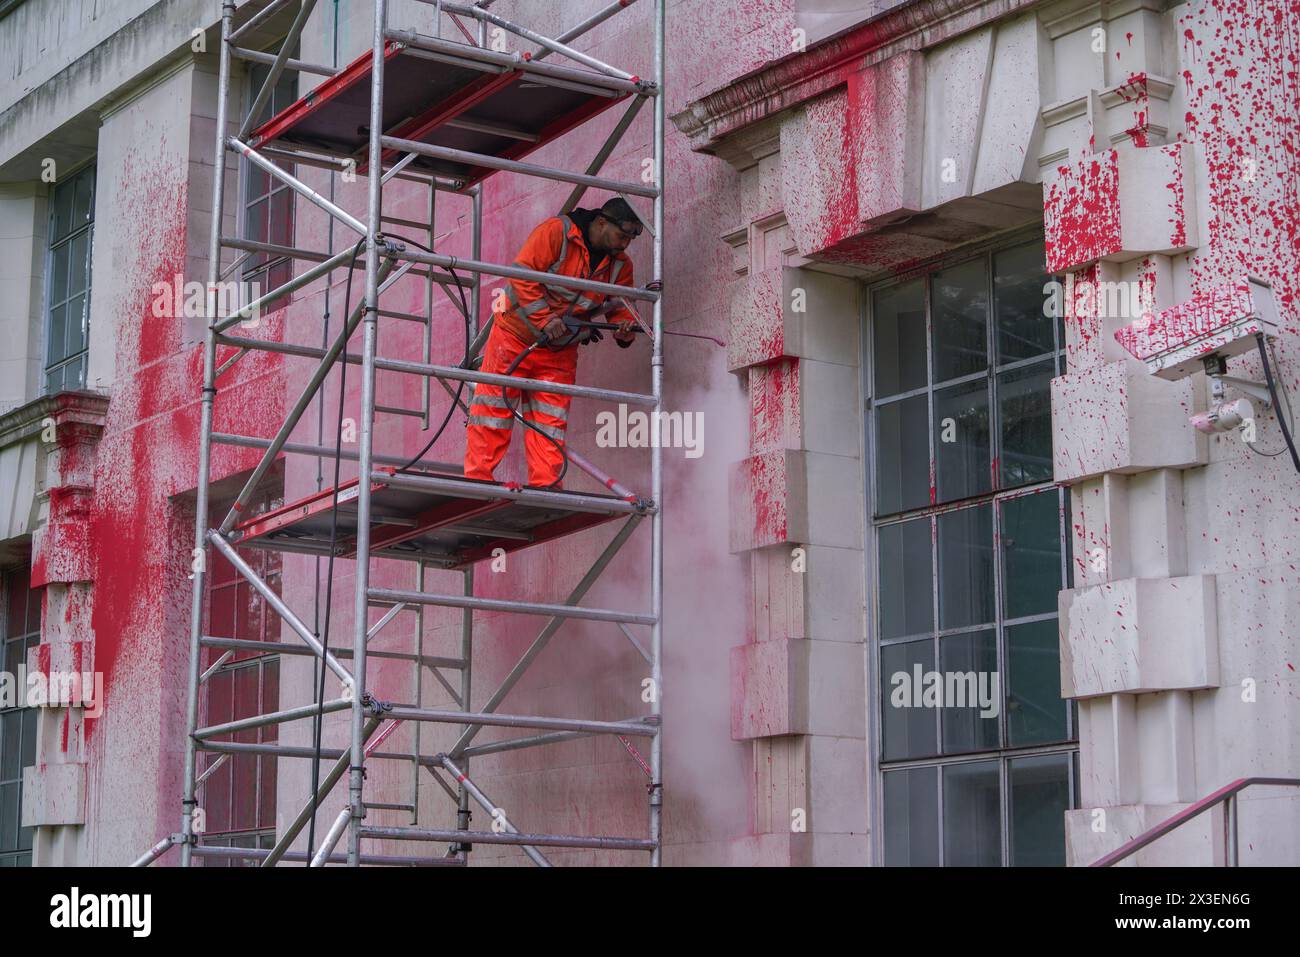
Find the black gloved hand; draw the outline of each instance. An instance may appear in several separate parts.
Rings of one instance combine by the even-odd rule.
[[[585,330],[587,334],[581,343],[584,345],[603,340],[603,332],[597,328],[589,328]]]

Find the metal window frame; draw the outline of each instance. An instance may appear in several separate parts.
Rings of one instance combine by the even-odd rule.
[[[259,241],[249,236],[249,210],[258,202],[265,201],[267,205],[267,244],[271,243],[274,232],[271,223],[271,208],[273,197],[284,192],[292,195],[292,187],[267,174],[267,192],[250,199],[249,190],[251,161],[242,158],[238,165],[237,183],[236,187],[239,207],[236,232],[236,237],[246,242]],[[266,260],[254,267],[247,266],[247,260],[256,254],[249,250],[238,262],[241,304],[251,282],[262,281],[269,290],[271,273],[277,268],[288,264],[291,279],[293,274],[293,256],[287,253],[275,253],[268,250]],[[273,66],[252,58],[243,72],[241,94],[241,112],[247,115],[260,87],[257,75],[261,69]],[[289,210],[290,224],[289,246],[294,246],[297,224],[296,207],[291,202]],[[266,107],[274,113],[274,87]],[[297,163],[290,162],[288,171],[292,176],[297,174]],[[284,79],[288,74],[282,74],[280,80]]]
[[[985,378],[987,382],[990,463],[1002,457],[1001,415],[997,379],[1004,373],[1052,360],[1055,375],[1064,373],[1065,353],[1060,321],[1053,322],[1053,351],[1036,357],[1000,362],[997,352],[997,305],[994,270],[998,254],[1042,239],[1041,226],[1007,234],[888,279],[865,284],[861,304],[863,336],[861,352],[864,416],[866,548],[868,737],[873,743],[870,773],[871,820],[875,833],[872,850],[877,862],[884,865],[884,776],[893,771],[936,766],[937,843],[941,867],[945,865],[944,834],[943,766],[994,760],[998,761],[1002,866],[1010,866],[1010,828],[1009,761],[1025,756],[1062,753],[1076,756],[1066,764],[1070,807],[1077,806],[1077,709],[1072,701],[1066,704],[1066,741],[1027,746],[1010,747],[1006,708],[999,707],[999,746],[992,750],[943,754],[942,709],[934,708],[936,754],[913,759],[884,760],[884,698],[880,683],[881,651],[885,646],[926,639],[931,640],[936,670],[939,666],[940,639],[948,636],[994,630],[999,674],[1006,676],[1006,627],[1056,618],[1056,613],[1005,618],[1004,551],[999,545],[1003,502],[1057,487],[1051,480],[1005,489],[992,482],[988,492],[947,502],[938,502],[935,442],[935,391]],[[937,519],[944,514],[986,506],[991,509],[993,528],[994,621],[948,629],[940,629]],[[922,395],[926,396],[929,467],[935,470],[936,504],[876,516],[877,488],[876,408]],[[988,306],[985,341],[987,365],[984,370],[935,383],[932,284],[938,272],[978,260],[984,261]],[[931,632],[882,639],[879,626],[878,555],[880,528],[912,521],[925,521],[930,528]],[[925,325],[926,385],[877,399],[874,394],[874,304],[876,291],[920,281]],[[1069,490],[1057,488],[1058,533],[1061,537],[1060,562],[1062,588],[1069,586]]]
[[[263,651],[255,648],[228,648],[217,660],[202,671],[199,682],[202,687],[200,713],[205,724],[209,724],[210,704],[206,693],[210,687],[208,683],[212,678],[250,668],[256,668],[258,672],[258,701],[262,702],[265,697],[266,668],[273,663],[279,668],[281,661],[281,647],[278,641],[269,641],[266,636],[273,625],[275,611],[263,600],[261,606],[260,638],[254,643],[265,646],[263,653],[236,661],[230,661],[236,650]],[[207,615],[209,628],[213,600],[218,591],[232,591],[237,596],[242,579],[237,570],[232,567],[232,578],[218,584],[213,576],[207,580]],[[229,837],[266,831],[266,825],[250,829],[203,832],[203,841],[210,842]],[[196,787],[207,788],[206,779],[228,760],[229,753],[220,753],[198,776]],[[260,799],[263,769],[262,762],[257,761],[254,788],[255,817],[260,814]],[[234,806],[234,780],[232,767],[231,792],[231,814]],[[208,796],[205,789],[202,793],[206,805]],[[232,702],[232,720],[238,720],[234,714]],[[234,609],[238,615],[237,597]],[[210,644],[205,647],[218,647]]]
[[[555,41],[475,8],[450,8],[431,0],[439,12],[462,12],[478,19],[478,40],[460,44],[388,29],[388,0],[374,0],[369,72],[371,87],[367,161],[367,208],[363,218],[352,215],[269,160],[270,155],[341,171],[328,150],[248,143],[252,110],[235,117],[240,136],[227,136],[233,60],[267,61],[235,46],[235,0],[222,0],[208,289],[194,551],[201,560],[214,548],[225,555],[307,647],[281,650],[324,660],[344,688],[344,702],[284,709],[239,723],[245,728],[313,716],[322,708],[350,710],[351,741],[321,782],[317,803],[347,774],[348,802],[310,863],[466,864],[472,844],[519,844],[536,864],[547,865],[538,846],[595,847],[648,852],[650,866],[661,865],[662,831],[663,558],[662,449],[650,446],[650,498],[640,498],[572,450],[569,461],[622,498],[501,489],[500,496],[511,501],[574,508],[625,516],[621,527],[562,605],[475,598],[473,565],[464,572],[464,596],[425,593],[423,561],[417,563],[414,593],[370,586],[370,563],[380,558],[371,534],[372,481],[434,489],[460,481],[375,471],[384,457],[374,447],[376,414],[397,411],[376,404],[376,373],[379,369],[448,382],[492,382],[501,376],[430,363],[427,338],[421,363],[378,356],[379,320],[420,321],[422,317],[393,314],[380,307],[381,293],[414,265],[462,270],[473,278],[456,280],[426,267],[426,330],[432,325],[432,285],[458,282],[471,291],[476,354],[486,334],[475,327],[483,275],[536,280],[563,288],[595,290],[653,303],[649,395],[511,377],[511,386],[658,408],[663,392],[663,313],[658,287],[624,287],[481,260],[482,195],[479,187],[404,168],[418,151],[386,135],[382,124],[385,63],[397,43],[419,49],[430,62],[478,63],[480,70],[520,69],[540,83],[607,97],[653,98],[654,187],[597,177],[597,172],[630,125],[635,108],[619,122],[583,175],[510,160],[494,160],[490,168],[577,184],[564,208],[571,210],[589,185],[648,196],[653,200],[653,278],[663,276],[666,0],[653,1],[654,80],[639,80],[565,45],[636,0],[617,0]],[[253,245],[221,236],[228,151],[245,157],[330,215],[330,249],[336,220],[363,236],[365,277],[362,297],[343,327],[362,331],[363,346],[345,358],[361,367],[361,402],[356,459],[361,480],[346,504],[356,510],[353,637],[349,668],[305,624],[233,550],[230,530],[280,452],[334,458],[332,448],[288,444],[286,440],[340,358],[347,331],[320,349],[223,335],[249,307],[226,317],[218,313],[217,284],[223,276],[222,251]],[[546,732],[502,743],[508,749],[543,745],[577,735],[613,734],[649,775],[646,838],[471,832],[468,803],[491,804],[470,777],[469,758],[503,746],[467,747],[484,726],[535,728]],[[647,657],[656,691],[646,713],[620,722],[499,713],[504,697],[569,617],[610,621]],[[424,667],[447,688],[451,685],[436,668],[460,671],[458,710],[445,711],[378,701],[366,687],[367,642],[400,609],[418,614],[425,603],[463,608],[460,659],[432,659],[424,654],[420,627],[411,655],[386,654],[412,660],[418,687]],[[242,852],[199,846],[193,828],[199,750],[311,758],[312,749],[207,740],[216,733],[198,725],[204,648],[236,646],[203,635],[206,563],[195,564],[191,617],[187,733],[180,832],[164,837],[134,863],[145,867],[179,844],[182,866],[196,857],[249,857],[265,866],[305,857],[287,849],[312,815],[311,799],[269,851]],[[217,376],[253,349],[313,358],[320,364],[274,440],[214,434]],[[471,259],[413,251],[384,235],[383,185],[396,176],[471,199],[473,222]],[[399,760],[410,765],[413,776],[411,811],[416,811],[419,768],[426,769],[458,805],[455,831],[365,826],[364,779],[366,760]],[[548,616],[550,620],[497,690],[480,706],[470,700],[475,608]],[[579,607],[587,591],[645,518],[650,518],[649,613]],[[231,441],[264,451],[220,526],[209,525],[211,445]],[[489,21],[587,68],[530,62],[530,54],[501,55],[484,49]],[[352,242],[341,255],[280,247],[289,258],[324,263],[263,294],[266,303],[348,263]],[[451,842],[443,858],[394,858],[362,852],[364,839]],[[287,56],[315,0],[304,0],[257,99],[261,102],[280,69],[323,72]],[[463,731],[447,754],[426,756],[418,751],[418,727],[425,721],[456,724]],[[377,752],[376,748],[404,721],[417,727],[416,752]],[[629,623],[647,624],[651,633],[648,653],[627,629]],[[394,606],[380,623],[370,627],[367,611],[376,603]],[[648,763],[628,737],[650,737]],[[238,347],[218,368],[216,351],[221,344]],[[332,75],[354,77],[362,59]],[[447,786],[439,771],[455,773],[458,787]],[[330,853],[346,832],[347,854]],[[426,236],[434,237],[432,195]],[[292,552],[292,545],[260,544]]]
[[[8,645],[22,643],[24,663],[29,650],[39,644],[41,631],[39,610],[36,631],[25,631],[34,590],[30,586],[30,580],[26,590],[23,618],[24,630],[16,635],[8,635],[7,610],[15,568],[2,568],[0,572],[0,666],[7,658]],[[26,718],[20,717],[18,778],[0,780],[0,786],[17,784],[19,820],[17,831],[21,832],[21,810],[24,768],[21,761],[22,737],[22,723]],[[7,860],[17,866],[19,859],[28,858],[28,867],[34,852],[32,847],[24,850],[18,849],[11,851],[0,850],[0,860]],[[0,708],[0,716],[37,711],[21,703],[13,708]],[[38,715],[34,713],[32,718],[39,719]],[[4,742],[0,740],[0,750]]]
[[[47,195],[47,221],[46,240],[43,261],[45,272],[43,287],[42,353],[40,395],[51,394],[48,385],[50,374],[84,358],[86,362],[86,370],[79,388],[85,388],[89,378],[89,326],[91,302],[93,257],[94,213],[98,187],[97,156],[92,156],[65,174],[62,183],[56,182]],[[86,331],[86,342],[84,348],[73,354],[65,355],[52,364],[48,360],[53,309],[60,304],[65,304],[75,297],[67,297],[57,304],[53,302],[52,284],[54,272],[53,263],[56,252],[63,247],[70,247],[73,241],[81,235],[89,236],[87,247],[85,302],[82,317]],[[89,220],[60,239],[53,240],[53,221],[55,213],[54,193],[65,187],[75,190],[76,179],[87,172],[91,172],[92,188]],[[58,391],[66,391],[66,386]]]

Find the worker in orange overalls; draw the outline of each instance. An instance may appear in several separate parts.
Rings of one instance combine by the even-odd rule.
[[[605,294],[515,279],[496,294],[493,306],[494,324],[485,345],[482,371],[569,384],[575,383],[578,345],[602,338],[598,329],[566,327],[565,320],[589,320],[605,313],[618,327],[612,335],[620,347],[630,346],[635,338],[635,317],[622,301],[607,303]],[[513,408],[518,410],[526,423],[525,446],[529,486],[559,489],[565,466],[564,443],[571,396],[537,391],[527,392],[479,383],[470,402],[464,470],[467,478],[493,480],[493,472],[509,447],[514,423]],[[513,264],[528,269],[632,287],[633,265],[624,251],[643,226],[628,202],[615,197],[596,210],[579,209],[541,222],[529,235]]]

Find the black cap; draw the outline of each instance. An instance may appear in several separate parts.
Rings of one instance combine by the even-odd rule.
[[[607,218],[619,223],[635,223],[640,224],[641,221],[629,203],[620,197],[615,197],[606,201],[600,209],[600,213]]]

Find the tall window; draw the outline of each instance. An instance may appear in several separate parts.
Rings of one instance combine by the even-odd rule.
[[[886,865],[1064,865],[1064,811],[1075,804],[1076,752],[1073,709],[1060,697],[1056,593],[1068,583],[1066,502],[1053,480],[1049,381],[1063,371],[1062,324],[1045,314],[1044,246],[1040,240],[976,257],[917,279],[872,290],[871,353],[876,620],[881,712],[879,744]]]
[[[46,266],[47,286],[45,387],[47,393],[85,388],[91,279],[91,255],[94,209],[95,171],[93,162],[54,186],[49,198],[49,221]]]
[[[39,643],[40,631],[41,595],[30,589],[28,569],[24,567],[0,573],[0,663],[15,683],[13,687],[18,697],[13,700],[0,699],[0,867],[31,865],[32,829],[20,827],[22,770],[35,764],[37,711],[25,706],[25,684],[17,682],[28,651]]]
[[[279,617],[225,558],[213,551],[209,556],[208,624],[206,634],[268,643],[267,651],[233,651],[203,685],[201,724],[208,726],[277,711],[279,699],[279,656],[275,653],[279,635]],[[211,847],[268,848],[274,846],[277,766],[273,755],[231,754],[202,784],[197,798],[205,816],[202,843]],[[247,549],[239,553],[278,595],[281,581],[281,557],[279,552]],[[278,741],[276,724],[223,735],[216,740],[269,744]],[[203,670],[216,666],[227,652],[211,647],[204,652]],[[200,775],[223,757],[217,752],[201,752],[198,765]],[[220,523],[230,503],[213,510],[213,523]],[[264,501],[259,508],[279,507],[280,500]],[[218,859],[204,858],[205,866],[222,866]]]
[[[242,160],[243,200],[243,239],[282,246],[292,246],[294,233],[292,188],[247,160]],[[287,255],[265,252],[254,252],[244,260],[241,274],[244,282],[258,285],[260,295],[278,286],[292,277],[292,262]],[[285,70],[278,81],[270,98],[257,123],[263,123],[296,100],[296,74]],[[256,65],[250,70],[247,94],[247,108],[251,108],[253,101],[269,74],[269,66]],[[291,173],[294,165],[285,160],[272,157],[274,164]]]

